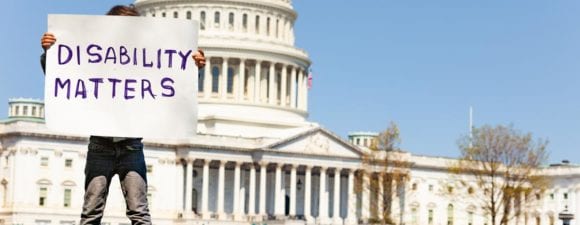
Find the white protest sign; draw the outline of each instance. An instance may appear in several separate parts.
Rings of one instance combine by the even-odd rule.
[[[58,41],[47,51],[45,87],[46,124],[50,129],[61,132],[82,135],[94,135],[116,137],[181,138],[191,137],[196,134],[197,112],[197,68],[192,57],[197,52],[198,21],[173,19],[118,16],[48,15],[48,32],[53,33]]]

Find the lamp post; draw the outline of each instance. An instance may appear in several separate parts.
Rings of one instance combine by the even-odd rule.
[[[570,222],[573,218],[574,220],[574,214],[571,213],[567,210],[567,206],[566,208],[563,212],[559,213],[559,217],[558,218],[563,221],[563,225],[570,225]]]

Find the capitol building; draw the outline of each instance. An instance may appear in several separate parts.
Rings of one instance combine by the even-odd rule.
[[[447,167],[457,159],[417,155],[407,152],[396,152],[409,167],[403,168],[409,179],[393,183],[394,188],[356,188],[381,177],[371,175],[381,170],[377,165],[370,170],[363,165],[363,155],[369,152],[377,133],[367,132],[352,132],[346,140],[308,119],[308,70],[311,62],[306,51],[295,47],[294,25],[298,15],[290,0],[136,0],[134,4],[143,16],[199,20],[200,24],[199,47],[205,51],[207,64],[198,75],[198,135],[187,140],[176,141],[144,139],[148,178],[148,196],[154,225],[210,225],[214,224],[249,225],[309,224],[338,225],[368,224],[382,217],[383,205],[376,203],[387,197],[392,223],[402,225],[491,225],[489,217],[477,202],[468,196],[460,198],[443,192],[449,191],[448,184],[455,182]],[[24,98],[9,99],[9,117],[0,121],[0,225],[78,225],[82,206],[84,187],[84,167],[87,151],[88,137],[56,133],[47,129],[44,123],[44,105],[42,101]],[[550,185],[535,204],[509,223],[516,225],[551,225],[562,224],[557,215],[566,209],[580,220],[580,167],[566,161],[537,170],[553,179]],[[130,225],[125,213],[125,203],[117,177],[112,180],[103,225]],[[468,192],[458,188],[454,192]],[[571,225],[580,225],[575,219]]]

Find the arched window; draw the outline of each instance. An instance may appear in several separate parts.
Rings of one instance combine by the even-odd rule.
[[[220,69],[216,66],[215,65],[212,69],[212,92],[214,93],[218,93],[219,91],[219,77]]]
[[[259,34],[260,32],[259,26],[260,20],[260,16],[258,15],[256,15],[255,22],[255,28],[256,34]]]
[[[233,93],[234,74],[234,69],[231,67],[228,68],[227,83],[227,93]]]
[[[473,222],[474,212],[470,211],[469,213],[468,211],[468,225],[473,225]]]
[[[279,37],[279,26],[280,28],[279,23],[279,19],[276,19],[275,30],[275,36],[278,37]]]
[[[452,204],[449,204],[447,210],[447,216],[448,222],[447,220],[447,225],[453,225],[454,219],[454,208]]]
[[[201,11],[200,16],[200,28],[201,30],[205,30],[206,24],[206,15],[205,11]]]
[[[192,15],[191,11],[187,11],[186,14],[186,19],[191,20],[192,19]]]
[[[417,207],[412,207],[411,210],[411,224],[416,225],[418,225],[418,211]]]
[[[266,21],[266,35],[270,36],[270,18],[268,17]]]
[[[40,206],[44,206],[46,205],[46,201],[47,197],[48,189],[47,187],[40,187],[39,190],[39,198],[38,205]]]
[[[247,14],[243,14],[242,19],[242,23],[243,31],[246,32],[247,32],[248,15]]]
[[[175,18],[178,18],[178,13],[176,10],[173,14],[174,19]]]
[[[434,213],[433,209],[429,209],[428,212],[428,224],[431,225],[434,223]]]
[[[204,84],[205,74],[205,70],[201,69],[199,70],[198,71],[198,92],[202,92],[204,91],[203,89],[204,85],[202,84]]]
[[[64,192],[63,207],[65,207],[67,208],[71,206],[71,199],[72,193],[72,189],[68,188],[66,188],[65,187]]]
[[[219,28],[220,24],[220,12],[215,12],[214,15],[214,26],[217,28]]]
[[[228,16],[228,28],[229,30],[233,30],[234,26],[234,13],[232,12],[230,12]]]

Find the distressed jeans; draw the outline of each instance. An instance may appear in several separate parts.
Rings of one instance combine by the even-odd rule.
[[[88,148],[85,170],[85,193],[80,225],[100,225],[105,207],[111,181],[116,173],[119,177],[122,191],[126,204],[126,215],[131,221],[132,225],[151,225],[151,221],[148,207],[147,196],[147,188],[146,167],[141,139],[126,139],[115,143],[111,138],[91,136]]]

